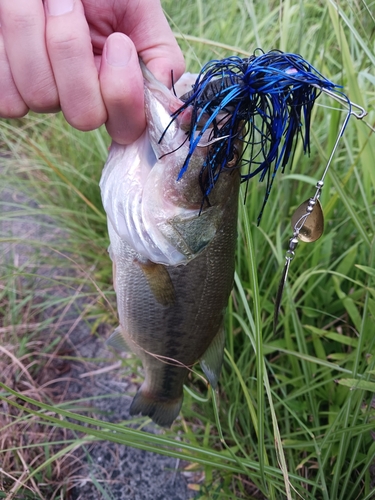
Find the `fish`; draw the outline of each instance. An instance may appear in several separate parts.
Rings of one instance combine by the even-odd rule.
[[[127,146],[112,142],[100,182],[103,206],[106,212],[110,244],[109,253],[113,266],[113,282],[116,295],[119,324],[106,343],[119,350],[129,350],[140,358],[144,371],[144,379],[130,406],[130,414],[147,416],[162,427],[170,427],[179,414],[183,400],[183,391],[189,374],[198,361],[211,387],[216,388],[220,374],[225,342],[224,317],[234,278],[240,174],[237,163],[241,153],[241,140],[231,142],[231,160],[220,174],[208,196],[202,194],[202,176],[210,174],[201,169],[212,149],[212,127],[207,127],[190,157],[188,134],[192,121],[192,106],[188,106],[150,73],[146,66],[141,63],[144,80],[144,94],[147,128],[138,140]],[[186,77],[182,89],[187,90]],[[180,169],[185,166],[183,176]]]

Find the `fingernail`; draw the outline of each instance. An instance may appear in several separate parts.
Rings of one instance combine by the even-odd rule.
[[[53,16],[57,16],[62,15],[68,13],[72,11],[74,6],[74,0],[48,0],[47,5],[48,9],[48,13]]]
[[[123,67],[127,65],[131,57],[132,52],[129,43],[130,42],[125,35],[119,33],[115,33],[108,38],[106,42],[106,59],[108,63],[113,66],[119,67]]]

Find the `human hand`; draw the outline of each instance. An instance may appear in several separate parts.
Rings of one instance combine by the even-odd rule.
[[[105,123],[109,133],[115,141],[124,144],[134,142],[142,132],[145,126],[143,95],[143,79],[138,61],[138,54],[158,79],[167,85],[171,86],[171,70],[176,81],[184,71],[183,56],[165,18],[158,0],[44,0],[0,0],[0,117],[14,118],[23,116],[30,110],[37,112],[56,112],[61,109],[67,121],[78,130],[92,130]]]

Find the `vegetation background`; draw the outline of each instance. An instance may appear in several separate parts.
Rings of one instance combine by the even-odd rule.
[[[70,362],[72,357],[58,349],[62,339],[55,335],[55,323],[63,320],[66,309],[84,298],[88,306],[79,314],[95,335],[103,335],[102,324],[116,324],[110,262],[107,253],[106,221],[101,204],[98,184],[109,141],[104,131],[83,134],[69,128],[61,116],[29,116],[21,120],[0,123],[1,186],[15,187],[35,201],[26,204],[14,199],[10,211],[1,210],[1,228],[26,214],[42,216],[41,224],[65,229],[59,244],[28,240],[34,251],[27,263],[8,258],[1,261],[0,282],[0,405],[1,445],[0,498],[65,498],[69,477],[56,481],[63,458],[90,439],[112,441],[181,458],[205,474],[198,493],[198,498],[239,498],[353,500],[374,498],[375,422],[375,326],[374,212],[375,202],[375,75],[375,0],[260,1],[244,0],[163,0],[163,7],[184,53],[189,71],[197,72],[206,61],[235,54],[246,56],[259,47],[301,54],[325,76],[340,85],[351,100],[369,111],[365,120],[351,119],[336,153],[321,198],[326,221],[324,237],[311,245],[301,243],[291,267],[276,337],[272,328],[273,307],[290,232],[290,218],[294,210],[314,193],[314,186],[323,171],[346,113],[335,102],[321,95],[313,114],[311,155],[304,156],[298,147],[291,168],[277,178],[260,227],[255,225],[265,188],[254,179],[248,186],[246,205],[241,202],[235,285],[229,304],[226,324],[227,344],[218,394],[208,394],[197,377],[186,393],[181,417],[170,430],[157,435],[141,431],[143,419],[111,424],[100,418],[91,418],[83,399],[60,395],[58,401],[47,389],[44,368],[53,361]],[[66,269],[44,282],[40,277],[56,256]],[[138,373],[141,365],[135,358],[120,359],[124,375]],[[58,284],[66,293],[60,300],[49,295],[49,286]],[[20,241],[2,232],[0,243],[10,248]]]

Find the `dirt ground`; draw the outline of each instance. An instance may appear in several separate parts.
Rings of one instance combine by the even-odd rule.
[[[22,288],[33,287],[36,301],[43,301],[47,294],[50,299],[56,299],[56,306],[52,305],[41,312],[40,322],[53,318],[49,327],[55,336],[63,338],[63,342],[59,342],[58,353],[69,353],[70,360],[63,360],[57,355],[53,361],[48,361],[36,376],[38,387],[48,387],[50,397],[68,401],[93,397],[87,403],[90,415],[116,423],[127,420],[131,398],[125,393],[134,392],[137,387],[131,378],[124,378],[119,362],[105,346],[104,341],[110,331],[107,325],[101,324],[96,335],[91,334],[91,325],[85,319],[85,309],[91,305],[81,298],[75,298],[76,290],[64,285],[64,276],[77,271],[64,265],[60,267],[57,260],[56,266],[47,265],[48,249],[36,254],[35,246],[29,245],[28,241],[35,240],[47,243],[54,248],[64,235],[64,230],[55,226],[53,219],[38,215],[38,207],[36,203],[8,186],[3,186],[0,190],[1,213],[10,213],[15,210],[13,203],[34,208],[34,215],[28,215],[17,207],[18,216],[0,222],[0,237],[21,238],[18,242],[0,242],[0,264],[10,262],[15,266],[30,272],[30,282],[23,281]],[[175,459],[109,442],[89,442],[72,453],[69,458],[71,466],[66,468],[69,498],[73,500],[98,500],[103,498],[136,500],[159,499],[185,500],[193,497],[193,491],[188,487],[189,473],[183,471],[185,465]],[[63,311],[58,299],[68,298],[70,293],[72,301],[67,301]],[[161,432],[155,427],[150,427],[150,432]],[[100,362],[90,362],[94,358],[101,358]],[[75,357],[85,361],[74,361]],[[113,392],[119,395],[113,398]]]

